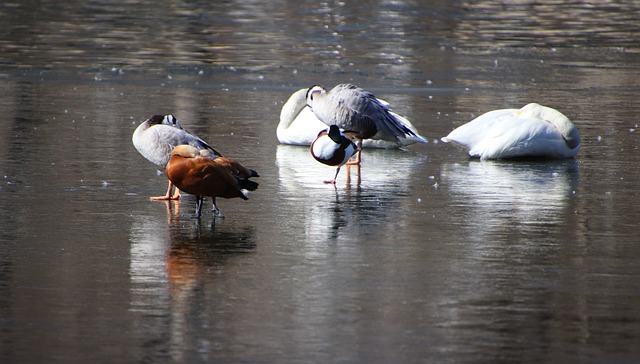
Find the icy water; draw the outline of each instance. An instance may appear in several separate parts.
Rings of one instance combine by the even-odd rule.
[[[368,1],[190,1],[2,1],[0,11],[0,362],[271,362],[286,363],[385,362],[467,363],[476,362],[640,362],[639,130],[640,116],[640,4],[636,1],[441,1]],[[293,91],[316,84],[333,85],[349,81],[375,93],[409,118],[430,143],[399,150],[365,150],[361,173],[342,173],[336,188],[321,183],[335,171],[314,161],[306,148],[278,145],[275,133],[281,107]],[[132,147],[131,133],[142,120],[157,113],[171,113],[218,150],[259,171],[260,188],[248,200],[219,200],[225,219],[214,219],[207,210],[199,221],[192,219],[196,199],[186,194],[179,203],[150,202],[149,196],[163,194],[167,180]],[[557,108],[577,123],[583,147],[575,160],[479,162],[436,140],[470,119],[492,109],[521,107],[532,101]]]

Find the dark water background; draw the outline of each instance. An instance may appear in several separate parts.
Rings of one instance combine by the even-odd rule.
[[[0,362],[440,362],[637,362],[640,358],[639,179],[640,3],[636,1],[225,1],[26,1],[0,2]],[[334,171],[313,161],[305,148],[278,145],[275,132],[282,103],[297,89],[320,83],[330,87],[343,81],[358,84],[391,103],[395,111],[407,116],[431,143],[396,151],[366,151],[360,178],[342,175],[337,190],[320,182]],[[166,179],[133,148],[130,137],[138,123],[155,113],[171,113],[217,149],[260,172],[260,187],[248,201],[223,200],[219,203],[227,219],[214,221],[206,212],[199,224],[191,218],[195,200],[188,195],[179,203],[150,202],[147,197],[165,192]],[[584,144],[576,160],[551,161],[483,162],[471,160],[451,146],[433,142],[454,128],[491,109],[518,108],[533,101],[557,108],[577,123]]]

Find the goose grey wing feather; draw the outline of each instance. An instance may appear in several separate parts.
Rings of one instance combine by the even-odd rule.
[[[401,123],[390,113],[390,109],[381,103],[372,93],[350,84],[342,84],[332,88],[331,95],[331,103],[339,106],[335,108],[340,111],[342,120],[348,120],[348,125],[340,126],[344,129],[356,130],[360,132],[363,138],[369,138],[395,140],[406,137],[408,135],[415,136],[415,133]]]
[[[178,145],[187,144],[195,147],[199,149],[206,149],[210,150],[216,155],[220,156],[222,155],[201,139],[189,133],[182,129],[172,126],[161,124],[148,129],[144,136],[147,140],[135,146],[143,156],[159,167],[164,169],[170,158],[171,151]]]
[[[351,85],[345,84],[341,84],[333,88],[330,93],[330,101],[336,113],[341,129],[358,131],[362,138],[371,138],[378,132],[377,124],[374,118],[375,111],[370,104],[372,99],[376,102],[375,97],[368,92]]]
[[[363,105],[364,100],[360,96],[350,85],[338,85],[331,90],[322,94],[316,96],[313,101],[312,109],[315,115],[327,125],[338,125],[341,129],[354,131],[358,133],[361,139],[369,138],[376,134],[377,130],[375,121],[366,114],[362,113]]]
[[[157,126],[160,125],[165,125],[173,127],[175,129],[169,129],[163,128],[162,131],[158,131],[159,134],[166,134],[168,135],[172,133],[176,134],[173,139],[174,142],[179,142],[172,147],[181,144],[187,144],[195,147],[201,150],[209,150],[216,156],[223,156],[203,140],[183,128],[181,123],[174,115],[169,114],[167,115],[155,115],[144,123],[150,123],[153,119],[153,124]],[[162,118],[162,122],[158,124],[159,118]]]
[[[190,133],[185,131],[186,135],[187,142],[181,144],[188,144],[193,146],[199,149],[205,149],[209,150],[219,157],[220,157],[224,156],[216,150],[203,140],[196,136]]]

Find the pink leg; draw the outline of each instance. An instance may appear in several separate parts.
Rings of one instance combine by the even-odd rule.
[[[157,196],[149,198],[153,201],[163,201],[178,200],[180,197],[180,192],[176,187],[176,193],[172,195],[172,191],[174,186],[172,182],[170,181],[169,180],[169,185],[166,194],[163,196]]]
[[[338,167],[336,171],[336,173],[333,180],[325,180],[324,183],[333,184],[335,185],[336,183],[337,177],[339,173],[340,169],[340,167]]]
[[[359,166],[361,162],[361,154],[362,144],[362,140],[358,140],[357,145],[359,149],[357,153],[356,154],[355,161],[354,159],[350,159],[347,163],[347,165],[357,165]]]

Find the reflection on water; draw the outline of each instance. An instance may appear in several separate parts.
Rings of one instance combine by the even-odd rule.
[[[378,225],[395,215],[399,209],[403,209],[402,200],[409,194],[410,186],[408,182],[421,168],[428,158],[424,155],[401,150],[363,150],[361,168],[351,167],[351,172],[346,165],[342,168],[335,187],[322,181],[334,176],[335,168],[321,164],[313,159],[307,147],[284,145],[278,145],[276,155],[281,192],[285,200],[306,206],[305,219],[305,237],[311,241],[323,241],[327,238],[334,240],[340,236],[344,239],[366,239],[369,235],[368,224]],[[390,226],[389,234],[398,234],[398,221]]]
[[[449,1],[224,1],[11,1],[0,1],[0,123],[0,343],[0,362],[102,361],[139,362],[561,362],[636,362],[640,356],[640,280],[638,239],[640,155],[637,151],[640,83],[639,1]],[[466,159],[435,143],[411,146],[406,150],[364,151],[361,171],[342,169],[336,187],[321,183],[336,171],[315,161],[306,148],[277,145],[275,131],[282,103],[295,90],[321,82],[328,86],[344,82],[356,83],[391,102],[431,141],[488,110],[539,102],[560,109],[574,120],[585,142],[577,160],[555,161],[480,162]],[[189,128],[226,154],[260,171],[261,185],[248,202],[225,204],[227,219],[192,221],[193,196],[185,196],[181,203],[151,203],[147,198],[167,183],[133,148],[130,135],[141,120],[155,113],[172,113],[184,119]]]
[[[638,23],[634,21],[640,14],[640,4],[635,1],[615,1],[591,4],[536,1],[508,1],[504,2],[482,1],[465,2],[465,10],[468,17],[465,21],[459,23],[456,32],[465,44],[479,47],[534,46],[544,47],[567,46],[569,40],[571,46],[583,45],[590,47],[606,46],[614,44],[620,47],[637,47],[637,41],[626,35],[640,30]]]
[[[580,179],[579,162],[573,159],[553,161],[485,161],[471,160],[460,163],[443,163],[441,175],[442,187],[450,193],[452,210],[451,223],[459,228],[465,239],[460,241],[460,255],[451,264],[451,282],[456,292],[452,301],[443,302],[443,308],[450,316],[447,324],[459,331],[461,341],[474,340],[472,332],[479,329],[486,330],[487,336],[475,344],[486,347],[502,347],[514,337],[527,337],[520,350],[528,350],[527,358],[518,356],[517,350],[508,355],[515,361],[531,360],[543,352],[529,347],[529,343],[534,341],[539,345],[556,345],[553,341],[573,341],[588,343],[594,330],[589,323],[590,310],[589,269],[585,260],[585,245],[579,230],[570,227],[575,219]],[[565,255],[572,256],[560,269],[555,263]]]
[[[461,164],[455,163],[442,165],[441,179],[452,194],[452,205],[469,208],[466,215],[460,217],[458,224],[470,226],[475,230],[474,238],[483,241],[494,234],[504,233],[510,229],[520,229],[524,232],[542,232],[563,222],[570,206],[570,200],[574,197],[578,183],[579,172],[577,160],[572,159],[555,161],[485,161],[471,160],[467,163]]]
[[[189,360],[185,355],[185,348],[194,347],[206,358],[206,354],[217,344],[204,338],[192,337],[191,332],[201,330],[206,323],[206,316],[194,327],[194,317],[200,317],[208,279],[225,274],[225,263],[234,256],[254,252],[256,245],[252,230],[237,225],[229,226],[214,220],[209,226],[201,225],[197,219],[180,220],[180,201],[163,203],[167,206],[167,221],[158,221],[148,216],[135,216],[131,226],[131,261],[130,265],[131,287],[131,309],[142,314],[140,323],[136,326],[143,336],[153,333],[145,345],[148,352],[144,355],[147,360],[155,360],[167,355],[173,360],[180,361]]]
[[[427,155],[401,150],[366,150],[362,151],[362,161],[360,174],[354,166],[351,172],[351,181],[347,181],[347,166],[342,167],[336,184],[336,188],[374,189],[379,188],[398,190],[404,190],[408,187],[406,183],[414,173],[418,172],[421,165],[427,161]],[[327,166],[315,161],[309,151],[309,147],[288,145],[278,145],[276,153],[276,163],[279,168],[279,184],[289,191],[299,191],[303,189],[312,189],[332,187],[333,186],[322,182],[331,178],[335,173],[335,167]]]

